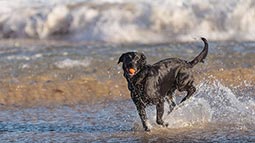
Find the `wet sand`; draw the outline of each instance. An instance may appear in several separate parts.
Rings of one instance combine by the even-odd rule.
[[[1,105],[16,106],[27,107],[36,106],[46,106],[69,105],[73,105],[90,103],[101,102],[109,100],[121,100],[129,98],[129,92],[127,89],[126,81],[121,74],[115,73],[119,79],[100,80],[93,77],[89,77],[85,76],[69,80],[60,80],[46,75],[42,75],[34,77],[27,77],[19,79],[17,82],[10,82],[10,79],[2,80],[1,82],[0,103]],[[237,68],[233,69],[229,69],[225,70],[221,69],[217,70],[212,70],[198,75],[197,73],[195,76],[196,80],[196,84],[200,83],[205,80],[214,80],[216,79],[220,81],[226,86],[230,88],[237,88],[235,87],[243,88],[247,86],[251,86],[255,84],[255,70],[246,68]]]

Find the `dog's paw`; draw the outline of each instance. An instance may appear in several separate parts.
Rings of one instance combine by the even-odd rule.
[[[150,132],[152,128],[153,127],[144,127],[144,129],[146,132]]]
[[[157,126],[160,128],[166,128],[170,125],[168,123],[164,123]]]
[[[152,127],[148,120],[145,121],[145,126],[144,127],[145,131],[150,132],[152,128]]]
[[[168,127],[169,124],[168,123],[164,123],[160,125],[163,127]]]
[[[145,128],[145,129],[146,132],[150,132],[152,130],[149,128]]]
[[[166,123],[162,120],[157,120],[157,122],[156,120],[157,124],[163,127],[168,127],[168,123]]]
[[[168,123],[164,123],[163,127],[168,127],[170,125]]]

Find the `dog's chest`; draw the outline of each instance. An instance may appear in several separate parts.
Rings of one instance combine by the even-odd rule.
[[[141,83],[134,85],[135,87],[131,92],[131,96],[132,100],[136,103],[142,104],[146,106],[147,105],[152,105],[157,103],[159,98],[160,97],[156,96],[152,93],[148,93],[148,91],[146,87],[145,81],[142,83]]]
[[[142,81],[136,82],[130,84],[131,90],[130,89],[131,93],[131,97],[134,102],[139,102],[145,104],[145,105],[150,104],[150,100],[151,101],[148,96],[146,96],[145,86],[145,82],[147,81],[143,80]]]

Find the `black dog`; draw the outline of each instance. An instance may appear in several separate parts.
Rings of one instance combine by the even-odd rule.
[[[190,62],[176,58],[170,58],[162,60],[152,65],[146,64],[146,58],[144,54],[135,52],[129,52],[122,54],[119,59],[118,63],[122,62],[123,63],[122,67],[124,72],[124,76],[128,83],[128,88],[130,91],[132,99],[136,106],[144,128],[146,131],[150,131],[149,127],[149,123],[147,119],[146,114],[145,107],[148,105],[156,105],[157,115],[156,121],[158,125],[167,126],[162,119],[164,111],[164,103],[165,99],[169,104],[170,109],[170,113],[176,105],[173,100],[172,95],[177,88],[180,92],[187,91],[187,95],[182,99],[181,103],[190,97],[197,90],[193,84],[194,80],[190,69],[194,66],[199,62],[203,62],[206,57],[208,53],[208,44],[206,38],[201,38],[204,43],[204,49],[195,59]]]

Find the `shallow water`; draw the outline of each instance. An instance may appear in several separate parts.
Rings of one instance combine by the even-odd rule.
[[[164,114],[164,120],[169,123],[169,128],[164,128],[160,127],[155,124],[155,110],[151,107],[147,110],[150,121],[153,127],[152,131],[149,133],[144,132],[140,124],[140,121],[136,112],[136,108],[130,100],[125,100],[105,102],[92,105],[60,106],[55,108],[37,107],[22,109],[9,109],[1,110],[0,115],[0,123],[1,141],[33,142],[158,142],[162,141],[179,142],[255,142],[255,99],[250,96],[238,98],[233,94],[231,90],[224,86],[220,82],[216,81],[213,83],[201,83],[198,87],[198,91],[193,98],[186,102],[183,106],[179,107],[169,115]]]
[[[164,120],[169,123],[169,128],[158,127],[155,123],[155,110],[153,106],[147,109],[150,122],[153,128],[151,132],[147,133],[143,131],[135,106],[129,98],[125,80],[122,76],[121,66],[116,64],[121,53],[128,51],[140,51],[145,53],[149,63],[153,63],[163,58],[170,57],[179,57],[190,61],[202,48],[202,42],[188,43],[170,43],[150,45],[141,45],[135,44],[129,45],[107,44],[61,43],[56,43],[32,41],[3,41],[0,48],[1,83],[0,92],[0,140],[4,142],[255,142],[255,104],[254,87],[255,75],[254,71],[255,51],[255,44],[251,42],[209,42],[210,50],[206,63],[197,65],[194,69],[197,91],[191,99],[179,106],[170,115],[164,114]],[[177,92],[175,99],[177,103],[181,100],[183,93]]]

